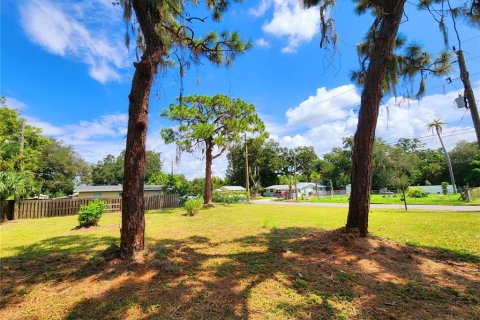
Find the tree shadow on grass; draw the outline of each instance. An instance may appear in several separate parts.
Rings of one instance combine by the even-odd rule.
[[[33,247],[25,251],[34,260],[63,254],[68,263],[56,266],[65,272],[53,273],[49,281],[87,286],[105,284],[94,293],[88,291],[76,302],[65,307],[63,316],[69,319],[337,319],[359,318],[370,319],[396,319],[451,318],[475,319],[479,311],[480,295],[478,264],[460,261],[453,256],[439,257],[435,251],[408,247],[375,237],[364,239],[353,239],[342,230],[326,231],[304,228],[267,229],[262,233],[220,243],[203,236],[194,236],[180,240],[164,239],[156,242],[145,256],[145,263],[126,263],[113,258],[114,248],[98,253],[87,262],[76,256],[82,255],[71,248],[78,241],[88,250],[111,242],[112,238],[61,239],[60,251],[54,249],[54,238],[40,247],[40,254]],[[44,281],[40,276],[30,277],[20,273],[11,275],[21,285],[32,280],[32,285]],[[7,294],[7,303],[22,302],[23,297],[13,301]],[[89,246],[88,242],[98,242]]]
[[[4,308],[6,305],[18,302],[34,286],[42,283],[68,281],[69,279],[78,278],[78,274],[84,267],[88,265],[91,255],[96,251],[115,242],[116,238],[107,236],[99,237],[92,235],[73,235],[55,237],[39,241],[31,245],[17,248],[18,254],[14,256],[0,259],[1,281],[1,286],[2,293],[0,299],[0,309]],[[99,271],[95,269],[91,273]]]

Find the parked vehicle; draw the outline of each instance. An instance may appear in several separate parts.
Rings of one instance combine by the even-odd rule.
[[[281,198],[285,198],[287,194],[287,191],[277,191],[276,193],[276,197]]]

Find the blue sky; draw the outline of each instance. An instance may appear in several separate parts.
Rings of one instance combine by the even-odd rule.
[[[44,132],[71,145],[88,161],[95,162],[110,153],[117,154],[125,147],[128,98],[133,71],[134,47],[126,48],[123,41],[125,27],[120,8],[112,6],[112,0],[67,1],[53,0],[3,0],[1,11],[1,95],[7,97],[9,105],[19,108],[30,123],[43,128]],[[354,134],[361,90],[349,82],[349,72],[358,66],[355,46],[363,37],[371,21],[370,15],[359,17],[354,14],[351,0],[339,0],[334,14],[339,40],[338,53],[319,49],[319,8],[303,10],[297,0],[263,0],[234,5],[220,23],[208,22],[198,26],[199,33],[208,30],[237,30],[254,44],[253,49],[236,59],[231,68],[219,68],[206,63],[191,67],[183,81],[185,94],[208,94],[223,93],[254,103],[273,138],[285,146],[312,145],[320,155],[341,144],[341,137]],[[428,147],[437,148],[440,144],[425,130],[425,124],[435,118],[440,118],[449,123],[444,131],[449,148],[461,139],[473,141],[475,137],[469,113],[454,108],[453,100],[463,86],[457,79],[450,85],[442,78],[428,77],[426,97],[419,101],[388,97],[384,98],[376,135],[391,143],[402,137],[420,137]],[[180,90],[180,82],[177,70],[171,69],[158,76],[152,91],[148,143],[149,148],[162,152],[164,161],[169,163],[175,156],[175,146],[165,146],[159,136],[160,128],[174,125],[159,117],[160,111],[174,101]],[[442,38],[437,26],[428,14],[419,12],[409,3],[400,32],[433,52],[442,50]],[[478,98],[480,91],[480,32],[463,26],[460,30],[466,59]],[[176,170],[190,177],[203,176],[201,155],[184,155]],[[223,156],[214,163],[214,174],[223,176],[227,161]],[[398,92],[403,93],[410,89],[409,84],[399,86]],[[454,68],[451,78],[458,78],[458,69]]]

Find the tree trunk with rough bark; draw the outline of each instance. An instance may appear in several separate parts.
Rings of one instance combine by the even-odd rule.
[[[153,27],[158,23],[159,16],[152,17],[145,1],[137,0],[132,2],[136,15],[146,42],[146,49],[140,61],[134,64],[136,69],[133,77],[131,90],[129,96],[129,115],[126,146],[124,168],[124,174],[122,198],[122,221],[120,251],[121,258],[126,259],[132,258],[136,252],[140,252],[144,250],[145,219],[144,214],[144,187],[146,156],[146,142],[148,119],[149,100],[152,83],[162,56],[161,43]]]
[[[371,180],[372,178],[372,153],[379,110],[380,101],[382,97],[382,86],[393,47],[404,10],[404,5],[407,0],[399,0],[397,1],[388,1],[389,5],[384,11],[384,16],[373,43],[373,48],[365,78],[365,83],[361,99],[361,104],[356,134],[355,133],[352,160],[352,176],[351,183],[352,185],[347,222],[347,228],[355,228],[359,230],[361,236],[366,236],[368,232],[368,218],[370,203]]]
[[[205,156],[206,154],[205,176],[204,197],[204,205],[208,205],[211,204],[212,200],[212,194],[211,190],[212,180],[212,169],[213,155],[212,157],[213,150],[213,145],[207,142],[206,147],[206,151]]]
[[[465,96],[466,100],[467,100],[475,130],[477,139],[477,143],[480,149],[480,119],[478,111],[477,105],[471,83],[469,77],[469,73],[467,69],[462,49],[456,52],[460,69],[460,77],[464,85],[465,90]]]

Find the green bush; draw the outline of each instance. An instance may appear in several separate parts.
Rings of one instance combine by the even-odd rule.
[[[413,198],[418,198],[427,197],[428,195],[428,193],[422,189],[418,187],[409,187],[407,190],[407,196]]]
[[[203,204],[203,202],[201,198],[192,198],[194,199],[189,199],[184,203],[184,207],[187,211],[187,213],[189,216],[193,216],[197,214],[198,214],[199,211]]]
[[[445,195],[449,194],[448,193],[448,182],[442,182],[441,185],[442,189],[442,193]]]
[[[212,198],[213,202],[220,203],[228,204],[233,203],[245,202],[247,198],[247,196],[246,192],[232,192],[214,191],[212,194]]]
[[[96,200],[85,205],[81,206],[80,210],[78,214],[78,220],[81,227],[97,226],[99,220],[107,208],[107,205],[104,201]]]

